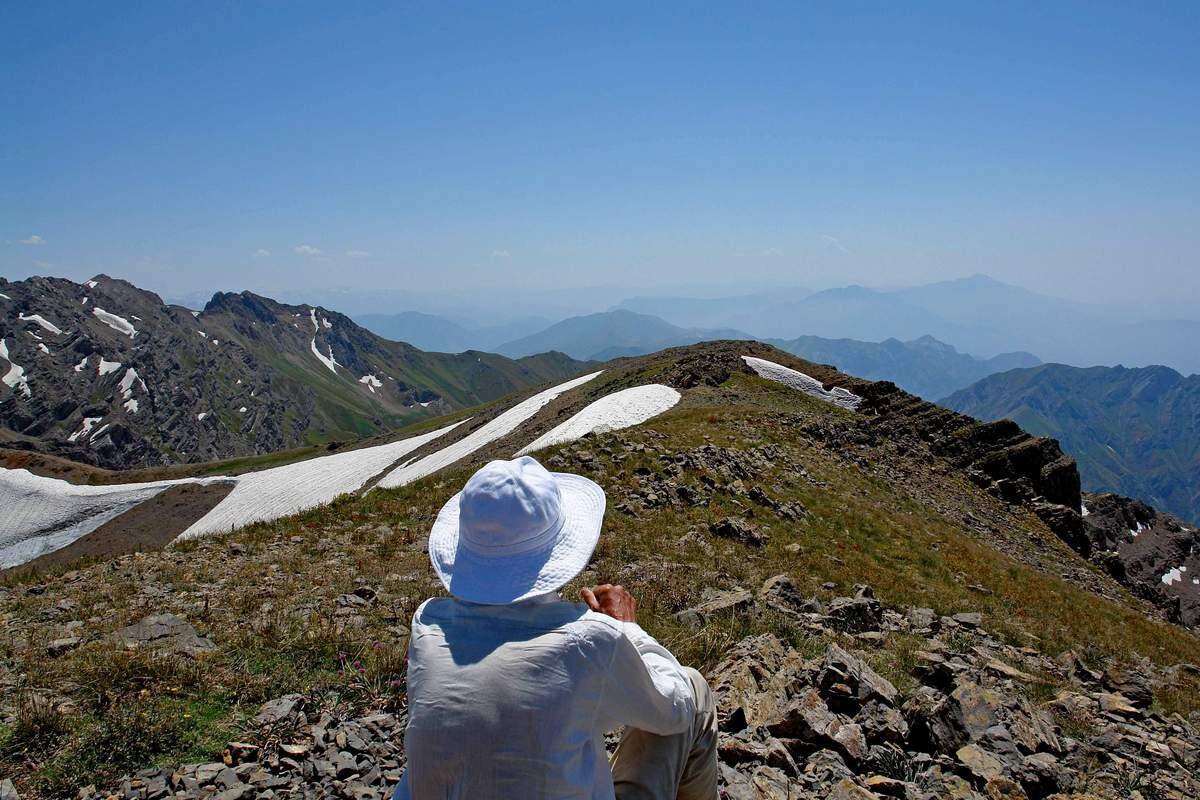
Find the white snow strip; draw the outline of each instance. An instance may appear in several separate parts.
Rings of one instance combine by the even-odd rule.
[[[38,343],[38,349],[44,354],[49,354],[50,352],[48,347],[43,343]]]
[[[116,371],[121,367],[121,362],[113,362],[107,361],[101,356],[99,365],[98,366],[98,375],[103,376]]]
[[[314,336],[311,343],[311,349],[314,355],[332,372],[336,375],[336,366],[339,366],[333,357],[331,345],[329,347],[329,353],[328,357],[322,354],[318,349],[316,345],[316,341]]]
[[[198,330],[197,333],[203,338],[207,338],[207,334],[203,331]]]
[[[85,305],[88,303],[89,299],[86,295],[85,297],[83,297],[81,301],[81,305]]]
[[[105,423],[105,424],[95,431],[89,438],[89,442],[95,441],[110,425],[109,423]]]
[[[11,297],[3,293],[0,293],[0,298],[6,299],[7,300],[11,300]]]
[[[577,440],[590,433],[618,430],[638,425],[672,408],[680,399],[681,395],[673,388],[659,384],[652,384],[625,389],[596,400],[569,419],[543,435],[519,451],[516,455],[524,455],[553,445]]]
[[[62,335],[62,330],[42,316],[38,314],[26,315],[23,313],[19,313],[19,319],[23,321],[28,321],[33,322],[39,325],[47,331],[55,335]]]
[[[803,373],[776,363],[755,357],[743,356],[743,360],[761,377],[780,383],[820,399],[850,410],[856,409],[862,403],[862,398],[840,387],[836,387],[831,390],[826,390],[821,382]]]
[[[382,488],[392,488],[401,486],[431,474],[466,457],[480,448],[512,432],[558,396],[590,381],[601,375],[599,371],[572,380],[546,390],[523,401],[456,442],[409,465],[397,468],[384,477],[377,485]]]
[[[15,391],[20,390],[28,400],[31,396],[31,391],[23,367],[13,362],[9,354],[6,340],[0,338],[0,357],[8,361],[10,367],[2,379],[3,383]]]
[[[31,331],[26,331],[27,334],[32,338],[40,342],[43,341],[43,337],[36,333]]]
[[[75,366],[74,369],[75,372],[80,372],[86,367],[88,358],[87,356],[84,356],[80,363]]]
[[[12,567],[63,547],[93,531],[130,508],[151,497],[173,484],[191,482],[207,484],[229,478],[193,479],[103,486],[75,485],[62,480],[37,476],[23,469],[15,470],[0,468],[0,507],[5,511],[0,516],[0,568]]]
[[[95,425],[102,420],[102,417],[84,417],[81,429],[72,434],[68,437],[68,441],[73,443],[81,437],[85,437],[89,435]]]
[[[330,502],[338,496],[358,489],[371,478],[407,454],[443,435],[463,423],[459,422],[431,432],[388,444],[335,454],[240,476],[234,490],[205,515],[182,533],[179,539],[187,539],[211,533],[224,532],[256,522],[280,518]]]
[[[193,311],[195,310],[191,311],[190,312],[194,318],[198,317],[199,316],[201,312],[199,311]]]
[[[317,321],[316,312],[315,308],[310,310],[310,318],[312,322],[314,328],[314,332],[319,331],[319,326]]]
[[[326,318],[322,317],[321,322],[324,328],[329,329],[333,327],[332,323],[327,320]]]
[[[83,284],[89,288],[94,288],[98,285],[96,281],[94,280],[90,280]]]
[[[128,320],[97,307],[93,307],[93,314],[100,320],[113,329],[132,338],[136,336],[137,331]]]
[[[123,405],[128,412],[135,415],[139,409],[139,400],[131,398],[125,401]]]
[[[369,390],[374,394],[375,388],[382,388],[382,382],[373,374],[363,375],[359,380],[359,382],[366,385]]]

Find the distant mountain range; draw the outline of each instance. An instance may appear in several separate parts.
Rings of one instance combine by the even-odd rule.
[[[722,339],[746,339],[754,338],[740,331],[729,329],[684,329],[654,316],[623,310],[618,310],[568,318],[534,334],[502,344],[496,351],[513,358],[548,351],[558,351],[582,360],[607,360],[612,358],[647,354],[664,348]]]
[[[810,361],[832,364],[844,372],[867,379],[892,381],[905,390],[931,401],[995,373],[1022,367],[1032,367],[1042,363],[1036,356],[1026,352],[1006,353],[984,360],[957,351],[954,347],[927,335],[905,343],[893,338],[878,342],[867,342],[848,339],[828,339],[812,336],[805,336],[790,340],[768,340],[771,344]]]
[[[560,353],[515,360],[484,352],[431,353],[375,335],[337,312],[309,305],[286,305],[248,292],[215,294],[201,312],[165,304],[157,295],[103,275],[82,284],[62,279],[36,277],[17,282],[0,281],[0,443],[41,449],[79,461],[115,468],[203,461],[271,452],[296,446],[365,437],[419,419],[498,398],[516,390],[576,374],[581,365]]]
[[[1186,378],[1170,368],[1160,366],[1132,369],[1117,367],[1078,368],[1055,364],[995,374],[947,397],[941,404],[983,420],[1010,418],[1031,433],[1053,437],[1078,461],[1084,487],[1095,492],[1116,492],[1136,498],[1200,525],[1200,374]]]
[[[495,351],[504,343],[538,332],[551,324],[551,320],[541,317],[524,317],[505,324],[477,326],[436,315],[414,311],[406,311],[394,314],[364,314],[354,317],[359,324],[382,337],[395,341],[403,341],[426,351],[456,353],[471,350]]]
[[[1167,365],[1186,373],[1200,372],[1200,320],[1143,320],[1121,307],[1095,305],[1044,295],[978,275],[967,278],[893,290],[851,286],[810,293],[799,290],[705,299],[681,297],[638,297],[621,302],[616,308],[654,313],[676,325],[733,328],[764,338],[792,339],[800,335],[875,341],[889,339],[912,340],[928,335],[983,357],[1016,351],[1036,352],[1041,358],[1077,364]]]
[[[954,347],[927,336],[906,342],[893,339],[877,342],[804,336],[789,340],[766,340],[774,345],[811,361],[834,365],[844,372],[868,379],[893,381],[902,388],[927,399],[939,398],[995,372],[1041,364],[1037,357],[1028,353],[1010,353],[983,360],[957,351]],[[622,310],[617,310],[569,318],[535,334],[500,346],[498,352],[513,357],[548,351],[559,351],[578,359],[600,360],[645,354],[666,348],[722,339],[754,339],[749,334],[735,329],[681,328],[655,316]]]

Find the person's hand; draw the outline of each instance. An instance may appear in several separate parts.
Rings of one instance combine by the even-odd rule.
[[[620,585],[604,584],[589,588],[584,588],[581,592],[582,598],[591,610],[608,615],[622,622],[636,622],[636,600]]]

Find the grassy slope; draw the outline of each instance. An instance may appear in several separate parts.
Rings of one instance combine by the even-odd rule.
[[[48,580],[44,595],[11,581],[0,605],[12,637],[0,643],[0,661],[17,676],[17,718],[0,737],[0,769],[48,793],[122,773],[143,764],[205,758],[235,736],[259,702],[287,692],[301,691],[327,705],[360,707],[398,703],[403,695],[403,626],[422,599],[439,591],[428,565],[423,539],[439,507],[462,484],[474,464],[399,489],[343,498],[327,508],[156,553],[122,557],[111,565]],[[764,578],[787,571],[804,591],[827,597],[869,582],[886,604],[930,606],[942,613],[983,610],[987,627],[1012,640],[1054,653],[1070,647],[1087,659],[1143,653],[1161,664],[1200,662],[1200,639],[1147,617],[1134,604],[1105,601],[1059,578],[1002,554],[907,490],[806,439],[800,432],[807,420],[838,421],[845,413],[754,377],[738,374],[721,386],[689,389],[681,406],[637,429],[543,452],[543,461],[558,453],[568,469],[592,475],[606,488],[611,502],[593,571],[574,582],[620,580],[639,598],[643,623],[687,662],[703,668],[715,663],[728,645],[750,632],[775,629],[807,650],[819,647],[766,612],[712,619],[699,631],[682,628],[672,614],[695,603],[704,588],[755,587]],[[665,474],[665,453],[708,444],[741,449],[776,444],[784,457],[753,481],[778,500],[801,500],[812,513],[795,523],[753,504],[736,487],[717,490],[708,506],[624,512],[615,509],[646,477]],[[84,633],[99,634],[168,609],[186,615],[217,642],[221,650],[202,665],[185,660],[124,653],[100,640],[53,660],[44,646],[62,632],[44,620],[86,619]],[[708,523],[749,508],[772,539],[758,550],[707,534]],[[1008,514],[999,503],[953,473],[937,479],[933,490],[960,499],[979,514]],[[871,657],[904,690],[914,644],[906,637],[892,636]],[[1034,518],[1014,515],[1013,532],[1066,559],[1056,539]],[[71,697],[78,710],[67,715],[38,707],[33,688]],[[336,599],[365,583],[379,592],[377,601],[349,613]],[[1161,701],[1183,710],[1200,707],[1196,693],[1180,690]],[[616,369],[587,391],[593,394],[631,379]],[[477,460],[517,449],[514,439],[480,454]],[[53,608],[64,597],[77,605],[65,613]]]

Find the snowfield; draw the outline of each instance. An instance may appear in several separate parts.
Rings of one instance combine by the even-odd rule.
[[[556,444],[578,440],[589,433],[617,430],[634,426],[665,412],[677,404],[681,396],[679,392],[670,387],[659,384],[652,384],[622,390],[595,401],[567,420],[522,449],[516,455],[524,455]]]
[[[431,432],[396,442],[322,457],[239,476],[235,488],[217,505],[183,532],[179,538],[187,539],[212,533],[224,532],[256,522],[280,518],[328,503],[340,495],[359,489],[371,478],[407,454],[454,429],[461,421]]]
[[[560,395],[596,378],[602,371],[598,371],[561,384],[528,398],[456,442],[415,462],[397,468],[380,480],[377,486],[381,488],[395,488],[431,474],[466,457],[480,448],[512,432]]]
[[[28,400],[31,396],[31,391],[23,367],[13,362],[10,358],[6,340],[0,338],[0,357],[8,361],[10,367],[2,379],[3,383],[15,391],[20,390]]]
[[[0,516],[0,568],[12,567],[66,546],[171,485],[186,482],[208,483],[227,479],[180,480],[107,486],[74,485],[62,480],[37,476],[24,469],[14,470],[0,467],[0,507],[6,510]]]
[[[366,385],[369,390],[374,393],[376,388],[382,388],[382,382],[373,374],[363,375],[359,380],[359,383]]]
[[[29,321],[37,324],[47,331],[55,335],[62,335],[62,330],[39,314],[26,315],[23,313],[19,313],[19,319],[22,321]]]
[[[759,376],[782,384],[843,408],[854,410],[861,404],[862,398],[840,387],[827,391],[821,382],[801,372],[767,360],[749,356],[742,356],[743,360]]]
[[[102,417],[85,417],[82,422],[82,428],[69,436],[67,441],[73,443],[78,439],[82,437],[87,437],[90,433],[95,425],[103,419]]]
[[[104,323],[115,330],[132,338],[134,338],[138,332],[129,321],[119,316],[106,311],[98,307],[93,307],[93,314]]]
[[[103,376],[115,372],[121,368],[121,362],[112,362],[105,360],[101,355],[98,367],[98,376]]]

